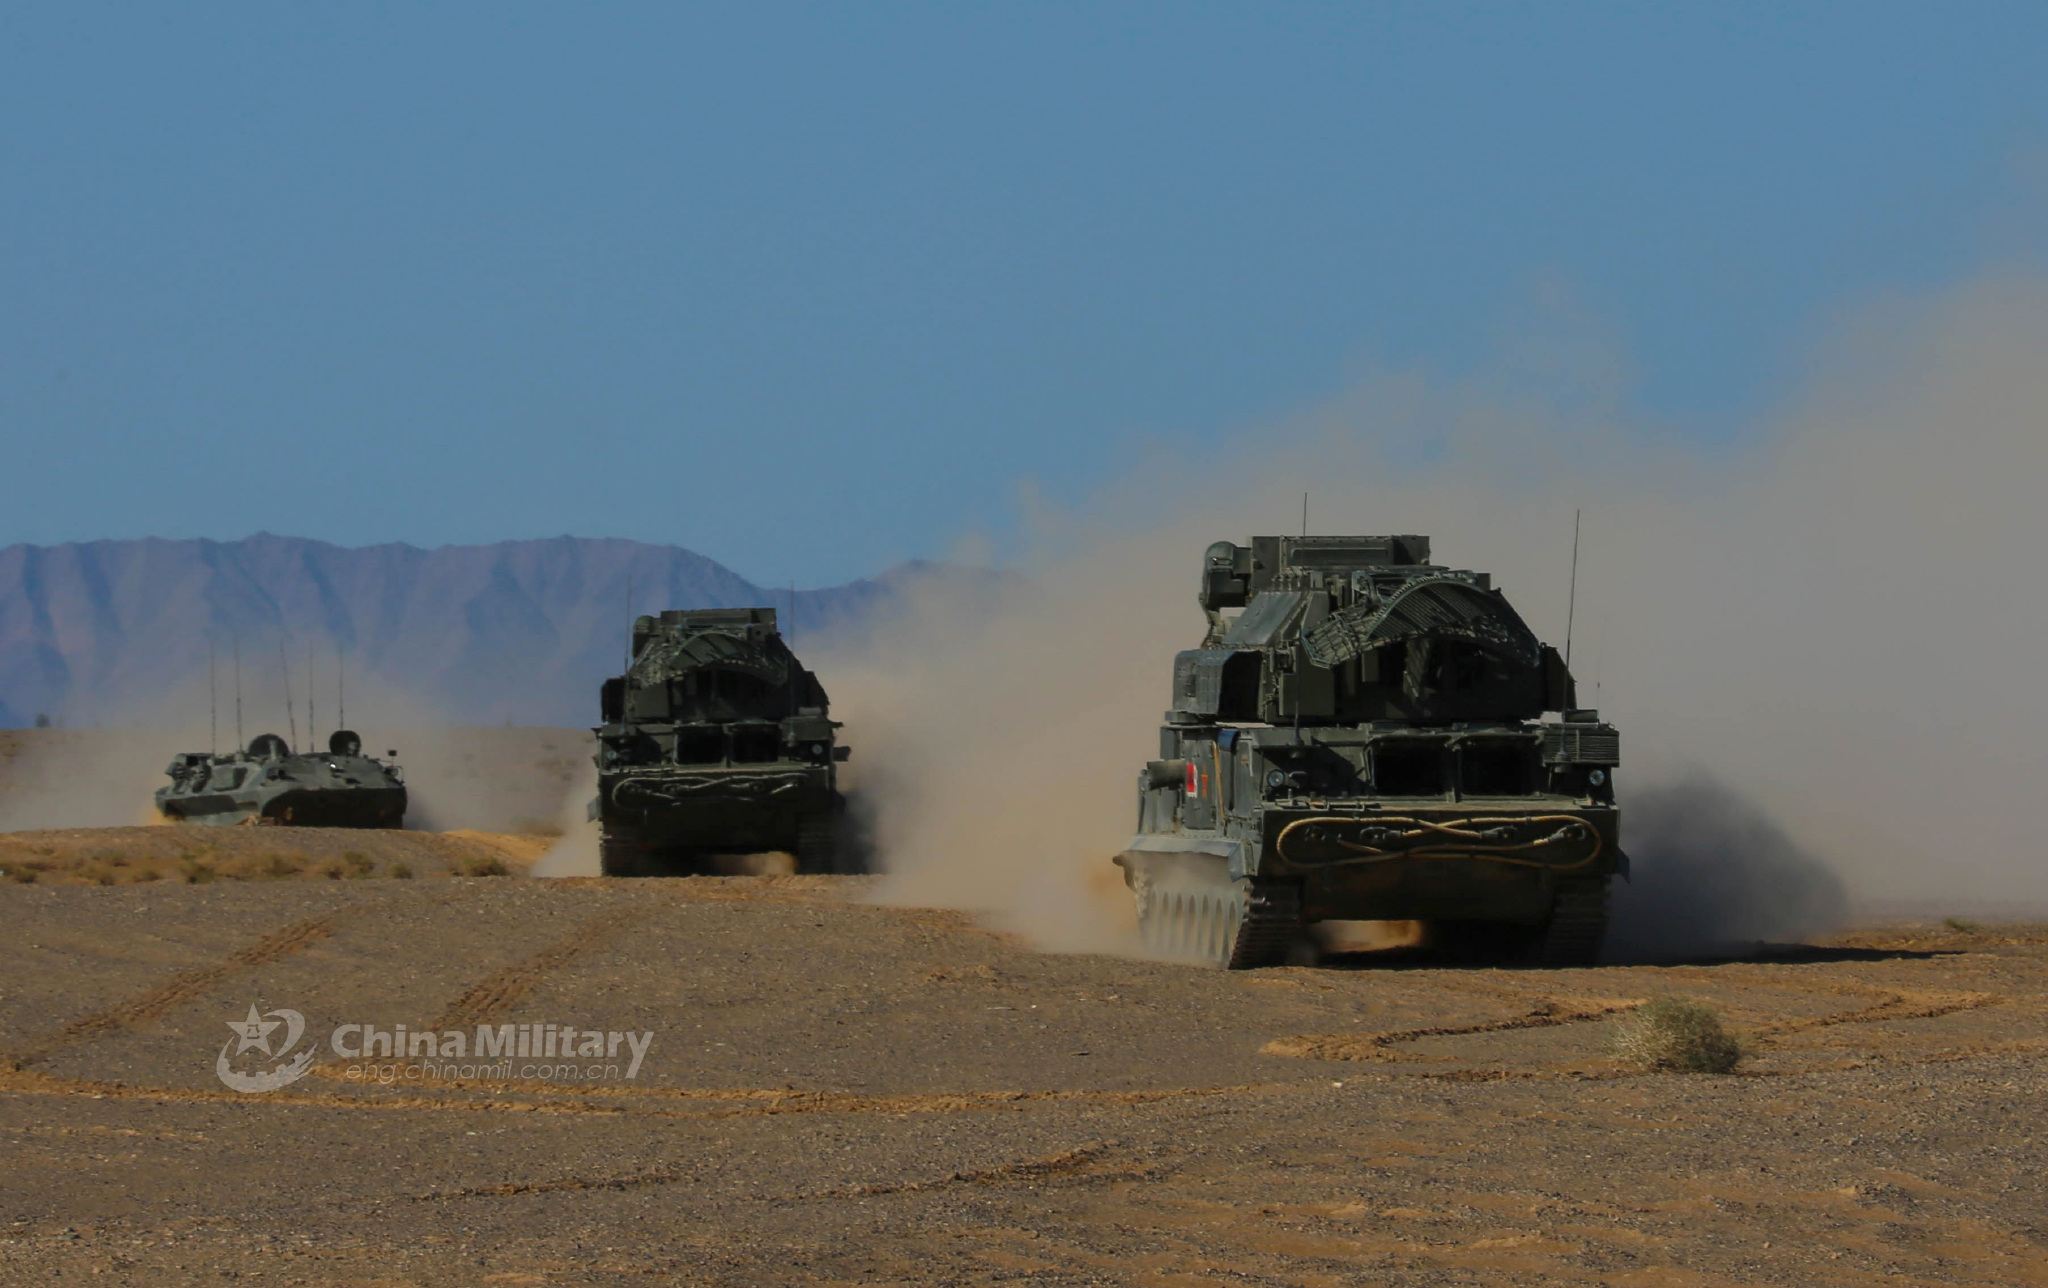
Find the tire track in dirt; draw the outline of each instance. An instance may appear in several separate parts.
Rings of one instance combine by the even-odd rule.
[[[510,1008],[548,976],[591,948],[601,945],[633,925],[651,916],[658,909],[646,906],[605,912],[588,920],[557,942],[514,964],[487,975],[448,1004],[430,1026],[435,1030],[468,1027],[484,1022]]]
[[[1553,997],[1538,1002],[1531,1010],[1521,1015],[1466,1025],[1427,1027],[1403,1030],[1349,1034],[1301,1035],[1274,1039],[1260,1048],[1263,1054],[1311,1059],[1386,1062],[1404,1062],[1419,1059],[1391,1049],[1398,1044],[1429,1037],[1446,1037],[1548,1027],[1588,1022],[1631,1010],[1643,1004],[1643,998]]]
[[[1096,1180],[1145,1178],[1155,1174],[1154,1168],[1126,1167],[1106,1171],[1090,1169],[1110,1148],[1109,1144],[1097,1141],[1047,1156],[1008,1163],[991,1168],[954,1172],[940,1178],[883,1185],[861,1185],[842,1190],[791,1196],[794,1200],[878,1196],[927,1192],[957,1185],[994,1185],[1017,1181],[1034,1182],[1058,1178]]]
[[[1111,1148],[1099,1140],[1050,1155],[1010,1162],[988,1168],[956,1171],[941,1177],[888,1184],[862,1184],[834,1190],[800,1192],[779,1196],[769,1201],[788,1202],[871,1197],[927,1192],[959,1185],[996,1185],[1017,1181],[1032,1182],[1064,1177],[1094,1180],[1142,1178],[1151,1174],[1150,1168],[1120,1168],[1105,1172],[1088,1170]],[[696,1171],[664,1170],[598,1177],[565,1177],[549,1180],[468,1187],[403,1196],[405,1202],[424,1203],[582,1191],[622,1191],[691,1182],[701,1175]]]
[[[432,1030],[473,1027],[508,1010],[553,973],[587,951],[602,944],[654,914],[659,907],[643,906],[606,911],[587,920],[561,939],[526,958],[488,974],[453,999],[428,1026]],[[361,1064],[360,1059],[330,1059],[317,1062],[309,1071],[317,1076],[340,1078],[345,1067]],[[407,1087],[440,1086],[423,1079],[407,1079]],[[495,1088],[510,1088],[518,1084],[491,1084]]]
[[[1449,1037],[1595,1021],[1636,1008],[1645,998],[1550,997],[1542,999],[1524,1015],[1474,1024],[1355,1034],[1301,1035],[1276,1039],[1260,1049],[1266,1054],[1300,1058],[1398,1063],[1424,1059],[1392,1049],[1402,1043],[1428,1037]],[[1789,981],[1758,981],[1784,988],[1874,999],[1868,1006],[1821,1016],[1788,1019],[1752,1026],[1745,1033],[1776,1048],[1775,1037],[1844,1025],[1930,1018],[2001,1004],[2009,999],[1997,993],[1904,989]],[[1502,1071],[1463,1070],[1430,1076],[1462,1081],[1535,1075],[1542,1070]],[[1481,986],[1463,990],[1496,997],[1514,997],[1510,990]],[[1965,1057],[1976,1049],[1964,1048],[1956,1053]],[[1588,1076],[1587,1071],[1575,1070],[1573,1076]]]
[[[1900,988],[1850,982],[1839,983],[1800,977],[1785,978],[1764,976],[1747,982],[1763,987],[1876,1001],[1857,1009],[1813,1017],[1794,1018],[1751,1026],[1747,1032],[1762,1037],[1848,1024],[1881,1023],[1896,1020],[1930,1018],[2009,1002],[2005,995],[1986,992]],[[1711,984],[1726,982],[1697,967],[1678,967],[1665,971],[1670,978],[1688,978]]]
[[[8,1062],[16,1069],[27,1067],[70,1047],[89,1043],[160,1016],[205,996],[235,974],[292,956],[331,936],[337,927],[385,905],[365,903],[338,909],[290,924],[214,963],[183,972],[157,987],[110,1008],[73,1020],[8,1057]]]
[[[1260,1090],[1258,1085],[1163,1089],[1152,1091],[1004,1091],[885,1096],[761,1089],[716,1090],[648,1089],[592,1091],[550,1083],[439,1083],[424,1079],[405,1082],[406,1094],[386,1094],[317,1065],[314,1074],[367,1087],[361,1094],[285,1090],[251,1094],[222,1088],[151,1086],[59,1077],[18,1069],[0,1072],[0,1093],[63,1096],[173,1104],[231,1104],[252,1107],[315,1107],[373,1111],[408,1110],[441,1112],[536,1113],[703,1120],[765,1117],[794,1113],[891,1114],[996,1111],[1039,1104],[1068,1103],[1131,1106]],[[657,1107],[647,1102],[656,1099],[706,1103],[719,1107],[702,1109]],[[486,1089],[525,1097],[415,1093]],[[593,1103],[597,1098],[639,1100],[638,1104]]]
[[[612,1106],[566,1102],[479,1100],[415,1096],[351,1095],[297,1091],[245,1093],[224,1088],[150,1086],[51,1076],[16,1067],[0,1071],[0,1093],[79,1097],[104,1100],[130,1100],[166,1104],[224,1104],[255,1108],[287,1106],[371,1110],[436,1110],[440,1111],[622,1115],[628,1110]],[[684,1117],[693,1115],[669,1114],[656,1116]]]
[[[1931,1018],[1999,1004],[2007,1000],[2003,995],[1990,993],[1925,990],[1889,990],[1870,988],[1863,995],[1877,997],[1879,1001],[1858,1010],[1817,1017],[1788,1020],[1753,1028],[1752,1035],[1765,1036],[1809,1031],[1838,1025],[1880,1023],[1897,1020]],[[1850,993],[1848,988],[1831,988],[1830,992]]]
[[[1143,1105],[1162,1101],[1251,1092],[1260,1089],[1260,1083],[1139,1090],[1085,1090],[941,1092],[886,1095],[776,1088],[691,1088],[537,1081],[432,1078],[403,1078],[407,1088],[445,1092],[477,1091],[489,1093],[649,1102],[676,1101],[734,1105],[739,1108],[724,1116],[749,1116],[814,1112],[835,1113],[930,1113],[996,1110],[1038,1103],[1075,1102],[1103,1105]],[[333,1080],[356,1082],[332,1062],[312,1069],[314,1075]]]
[[[112,1007],[75,1019],[8,1055],[0,1056],[0,1065],[23,1069],[75,1046],[87,1044],[157,1018],[208,995],[235,975],[291,957],[328,938],[347,923],[415,901],[411,897],[402,896],[350,905],[291,923],[218,961],[181,972],[164,983]],[[416,906],[425,911],[478,895],[479,890],[466,886],[417,898]]]

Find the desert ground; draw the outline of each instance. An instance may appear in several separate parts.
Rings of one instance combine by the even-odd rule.
[[[2046,1282],[2048,927],[1900,924],[1740,960],[1553,970],[1451,968],[1409,952],[1234,974],[1106,956],[1041,954],[956,912],[874,904],[869,878],[715,877],[628,881],[460,875],[460,863],[396,880],[381,849],[372,876],[328,878],[316,863],[279,877],[107,883],[72,877],[0,882],[0,1283],[551,1284],[2041,1284]],[[543,1024],[650,1035],[638,1070],[590,1082],[337,1055],[327,1037],[344,1023],[440,1032]],[[1733,1075],[1634,1072],[1606,1054],[1615,1017],[1659,993],[1705,999],[1745,1036],[1750,1052]],[[315,1061],[298,1080],[266,1093],[232,1091],[215,1072],[250,1009],[299,1011]],[[13,836],[8,854],[55,842]]]

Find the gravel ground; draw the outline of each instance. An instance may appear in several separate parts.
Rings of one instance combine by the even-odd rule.
[[[1040,955],[953,912],[870,906],[856,878],[699,878],[629,882],[443,878],[0,886],[0,1282],[404,1284],[1610,1284],[2048,1284],[2043,1253],[2048,929],[1895,925],[1759,960],[1541,971],[1444,968],[1398,957],[1231,974],[1105,957]],[[329,1037],[347,1023],[441,1034],[532,1023],[633,1036],[617,1057],[570,1061],[592,1081],[520,1076],[540,1066],[358,1059],[335,1053]],[[1604,1055],[1613,1016],[1659,992],[1705,999],[1745,1036],[1751,1053],[1733,1076],[1632,1073]],[[300,1012],[312,1066],[276,1091],[241,1093],[216,1075],[276,1067],[264,1049],[233,1050],[249,1009]]]

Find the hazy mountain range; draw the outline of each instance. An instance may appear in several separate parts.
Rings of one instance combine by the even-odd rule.
[[[402,544],[346,548],[306,539],[261,534],[237,541],[146,539],[0,548],[0,726],[21,726],[44,714],[64,725],[166,724],[205,718],[210,645],[225,696],[236,646],[254,724],[276,722],[253,708],[282,708],[282,641],[302,714],[307,654],[322,707],[331,703],[336,667],[345,664],[355,703],[406,701],[409,715],[460,724],[591,724],[598,682],[621,668],[630,580],[634,611],[765,604],[778,607],[789,630],[790,591],[758,586],[689,549],[613,539],[558,538],[424,549]],[[979,574],[909,563],[880,576],[833,588],[795,592],[795,645],[801,651],[863,628],[917,578]]]

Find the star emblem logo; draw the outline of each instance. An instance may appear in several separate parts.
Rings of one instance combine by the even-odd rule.
[[[252,1049],[260,1051],[266,1055],[270,1055],[269,1034],[282,1025],[281,1021],[264,1019],[253,1003],[244,1022],[230,1021],[226,1023],[241,1039],[235,1053],[239,1055]]]
[[[287,1008],[278,1008],[265,1013],[252,1003],[245,1020],[225,1022],[235,1035],[224,1043],[216,1059],[216,1071],[222,1082],[236,1091],[252,1093],[274,1091],[303,1077],[310,1068],[315,1054],[311,1045],[292,1054],[306,1031],[303,1013]],[[252,1070],[236,1067],[237,1058],[252,1051],[271,1062],[271,1067]],[[272,1035],[282,1027],[284,1033]]]

